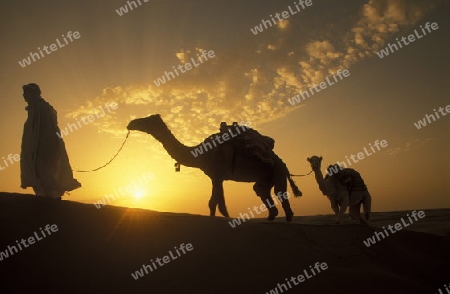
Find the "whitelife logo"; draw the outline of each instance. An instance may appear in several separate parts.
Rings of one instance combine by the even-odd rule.
[[[125,6],[118,8],[120,9],[116,9],[117,14],[120,16],[129,12],[128,9],[129,6],[130,10],[131,11],[135,8],[138,8],[138,4],[137,6],[136,2],[137,1],[139,4],[140,7],[142,5],[141,0],[136,0],[136,1],[131,1],[127,1],[127,5],[123,5]],[[149,2],[149,0],[142,0],[145,3]],[[127,6],[128,4],[128,8]],[[133,7],[134,4],[134,8]]]
[[[133,179],[130,184],[124,187],[122,187],[118,189],[114,189],[114,193],[110,194],[105,194],[105,197],[99,200],[95,203],[94,204],[97,209],[99,209],[103,206],[106,206],[107,202],[106,203],[107,200],[109,205],[111,202],[111,197],[113,202],[114,201],[116,200],[116,196],[118,198],[125,195],[128,193],[130,194],[138,191],[143,187],[144,183],[145,185],[148,181],[156,179],[154,173],[144,173],[138,180],[138,185]],[[119,194],[120,191],[120,196]]]
[[[197,56],[197,60],[201,63],[196,63],[194,57],[192,57],[190,61],[193,63],[187,62],[178,65],[176,69],[175,66],[172,67],[175,73],[175,74],[171,71],[165,71],[164,75],[160,77],[153,81],[155,85],[159,87],[162,84],[164,84],[172,79],[174,79],[176,73],[176,76],[179,76],[177,69],[182,73],[184,73],[192,69],[192,63],[195,67],[194,68],[198,67],[201,64],[206,61],[208,61],[208,57],[210,58],[214,58],[215,54],[213,50],[208,50],[210,51],[203,50],[200,57],[198,53]],[[167,82],[166,80],[167,77]]]
[[[145,274],[149,274],[149,269],[151,273],[157,269],[158,269],[157,264],[161,267],[173,260],[174,260],[182,256],[182,255],[179,251],[180,249],[184,255],[193,250],[193,246],[191,243],[187,243],[186,246],[183,242],[177,249],[176,245],[174,248],[177,255],[173,254],[171,250],[169,250],[169,255],[165,255],[164,257],[160,258],[159,257],[155,258],[154,262],[152,258],[151,260],[151,264],[145,265],[147,264],[143,264],[142,269],[138,270],[131,274],[131,275],[135,281],[139,278],[144,276],[144,272],[145,270]]]
[[[255,218],[253,211],[258,215],[265,211],[266,211],[268,207],[269,209],[274,207],[278,204],[277,200],[281,203],[285,200],[289,199],[290,197],[289,193],[285,191],[282,195],[280,191],[276,197],[272,197],[273,201],[274,199],[274,204],[272,205],[268,199],[265,202],[268,204],[261,204],[259,207],[260,210],[258,210],[258,206],[254,205],[253,209],[249,208],[248,209],[249,213],[250,213],[252,218]],[[234,228],[245,222],[250,219],[250,217],[247,213],[243,213],[241,212],[238,218],[233,219],[233,220],[228,222],[231,227]]]
[[[308,274],[308,269],[303,270],[304,275],[302,274],[301,274],[296,277],[297,276],[292,276],[288,279],[289,278],[285,278],[286,283],[278,283],[276,287],[268,292],[265,293],[268,294],[278,294],[293,288],[292,282],[295,286],[310,279],[311,278],[328,269],[328,266],[326,262],[316,262],[314,266],[314,268],[311,264],[309,267],[309,271],[312,275]]]
[[[401,43],[396,37],[396,39],[398,46],[394,43],[394,44],[389,43],[386,47],[378,52],[376,52],[379,57],[380,58],[384,58],[384,57],[389,55],[390,54],[389,50],[393,53],[398,50],[402,48],[403,48],[402,43],[406,46],[415,41],[417,36],[417,39],[423,38],[427,34],[425,30],[426,29],[430,34],[431,32],[431,28],[432,30],[436,30],[439,28],[437,23],[435,22],[432,23],[428,22],[425,25],[425,29],[420,25],[421,30],[423,34],[424,35],[420,35],[416,28],[414,31],[414,34],[409,34],[407,38],[403,36],[401,39]]]
[[[427,126],[427,121],[428,119],[428,124],[430,124],[441,118],[436,110],[437,109],[433,109],[434,113],[435,111],[434,115],[432,114],[426,114],[423,120],[420,120],[416,123],[414,123],[417,129],[421,129],[423,127]],[[445,108],[445,113],[443,107],[439,107],[439,109],[438,109],[442,116],[444,116],[450,113],[450,105],[447,105]],[[430,118],[434,119],[433,120],[432,122]],[[435,114],[436,116],[436,117],[434,116]]]
[[[307,90],[310,90],[308,91],[302,91],[291,99],[288,99],[288,102],[293,106],[301,102],[301,101],[306,99],[306,95],[309,99],[310,97],[310,92],[312,97],[315,93],[321,92],[319,91],[324,90],[329,86],[331,86],[336,83],[337,83],[345,78],[350,76],[350,74],[349,70],[345,69],[343,70],[339,69],[336,74],[332,75],[334,82],[332,82],[327,76],[326,79],[327,83],[323,82],[321,82],[317,85],[318,84],[315,84]],[[336,77],[337,76],[340,78],[339,81]],[[318,90],[317,86],[321,87]],[[300,97],[301,94],[302,100]],[[314,88],[315,92],[313,90]]]
[[[291,16],[298,13],[303,10],[312,5],[312,0],[308,0],[304,1],[303,0],[299,0],[297,5],[297,2],[294,2],[295,7],[296,11],[291,8],[291,6],[288,6],[288,11],[284,11],[280,14],[280,13],[275,13],[275,17],[277,20],[277,22],[272,15],[269,16],[271,20],[262,20],[260,25],[256,26],[255,27],[250,29],[253,34],[256,35],[263,32],[265,27],[265,29],[267,29],[277,24],[275,23],[285,20]],[[281,15],[282,18],[280,18],[280,15]]]
[[[19,162],[20,160],[20,155],[18,154],[9,154],[7,157],[7,161],[4,156],[3,158],[2,156],[3,162],[5,166],[2,166],[0,163],[0,171],[5,169],[9,166],[13,164],[15,163],[13,162]],[[11,163],[9,164],[8,165],[8,160]]]
[[[77,31],[73,32],[69,31],[66,36],[62,35],[64,41],[63,45],[57,37],[56,41],[57,45],[54,43],[49,46],[43,46],[42,50],[39,46],[38,49],[39,53],[30,52],[29,56],[21,61],[18,62],[21,67],[23,68],[27,66],[27,65],[31,65],[31,59],[34,63],[35,62],[41,58],[45,57],[44,53],[41,51],[44,50],[47,55],[49,55],[59,49],[69,44],[69,43],[66,38],[67,37],[73,43],[74,39],[78,39],[81,37],[79,32]]]
[[[352,162],[350,160],[351,159],[354,163],[356,163],[361,160],[365,159],[367,154],[367,157],[381,150],[381,148],[385,148],[389,145],[388,144],[386,140],[376,140],[373,147],[371,143],[369,143],[369,146],[372,151],[372,153],[369,152],[366,147],[363,148],[364,154],[362,151],[357,153],[356,155],[352,154],[350,155],[350,159],[346,156],[345,157],[349,166],[352,166]],[[347,168],[347,164],[343,161],[344,162],[337,161],[335,165],[328,169],[327,174],[330,176],[335,173],[337,173],[340,169]],[[376,151],[374,147],[374,145],[377,149]],[[357,157],[358,159],[355,158]]]
[[[230,139],[235,137],[242,133],[239,130],[240,127],[244,133],[250,126],[249,122],[245,125],[240,125],[238,124],[234,126],[235,130],[236,130],[237,134],[233,134],[231,127],[227,128],[227,132],[224,132],[220,134],[222,136],[216,135],[217,136],[212,136],[209,138],[214,145],[214,147],[217,147],[216,141],[220,144],[224,143]],[[206,142],[206,140],[198,147],[197,147],[192,151],[190,151],[195,158],[199,155],[203,154],[203,149],[205,153],[209,150],[214,149],[210,142]],[[223,141],[220,140],[222,137]],[[230,133],[231,137],[229,135]]]
[[[381,241],[381,237],[384,239],[389,236],[388,229],[393,234],[402,229],[407,227],[412,224],[413,224],[413,221],[409,215],[408,213],[407,215],[409,222],[410,223],[405,223],[405,222],[402,217],[401,220],[402,223],[397,223],[393,226],[389,225],[387,230],[383,225],[384,235],[383,232],[375,232],[374,236],[363,241],[366,247],[370,247],[371,245],[375,245],[377,241]],[[416,210],[414,210],[411,214],[412,214],[412,216],[416,222],[420,219],[424,218],[425,216],[425,212],[423,211],[416,212]],[[403,223],[403,228],[402,226]]]
[[[82,127],[82,126],[80,122],[76,117],[77,124],[68,123],[66,127],[58,132],[56,132],[57,136],[61,139],[65,137],[76,130],[77,130]],[[94,121],[95,119],[94,114],[98,118],[103,117],[106,113],[102,105],[100,108],[102,114],[100,115],[97,114],[101,112],[97,112],[96,110],[93,114],[86,116],[81,117],[80,121],[82,121],[84,125],[86,125]],[[111,113],[111,109],[116,110],[118,106],[118,104],[114,102],[110,103],[109,102],[105,103],[105,107],[108,111],[108,113]]]
[[[26,239],[21,238],[21,241],[16,240],[17,247],[14,245],[9,245],[5,251],[0,251],[0,261],[9,257],[10,256],[14,255],[14,253],[18,253],[18,252],[23,250],[22,246],[26,248],[38,241],[42,240],[49,235],[58,231],[58,228],[56,224],[51,225],[47,224],[44,229],[40,228],[40,234],[34,231],[34,235],[29,237]],[[17,248],[18,246],[19,250]],[[28,245],[27,243],[28,240]]]

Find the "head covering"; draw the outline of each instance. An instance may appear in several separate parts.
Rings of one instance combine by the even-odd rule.
[[[22,86],[24,94],[25,93],[30,93],[41,94],[41,91],[38,85],[34,83],[30,83],[26,85],[24,85]]]

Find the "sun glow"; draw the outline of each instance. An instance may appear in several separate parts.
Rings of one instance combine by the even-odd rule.
[[[137,199],[141,199],[144,195],[145,197],[145,192],[142,190],[137,190],[135,191],[134,192],[134,197]]]

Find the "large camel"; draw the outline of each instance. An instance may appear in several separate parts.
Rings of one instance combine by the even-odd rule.
[[[196,146],[189,147],[184,145],[178,141],[168,128],[158,113],[144,118],[139,118],[131,121],[127,127],[130,130],[136,130],[148,133],[161,143],[170,156],[182,165],[201,169],[212,180],[212,193],[209,203],[210,215],[215,216],[217,205],[221,214],[225,217],[229,217],[224,198],[223,181],[228,180],[240,182],[255,182],[253,189],[269,210],[268,220],[272,220],[278,215],[278,211],[270,194],[272,187],[274,187],[275,193],[279,198],[285,213],[287,222],[292,220],[293,214],[287,197],[281,198],[281,195],[286,195],[287,184],[286,179],[288,179],[291,187],[296,197],[301,196],[302,194],[290,176],[290,174],[285,164],[276,154],[272,152],[272,158],[275,165],[270,165],[252,156],[245,156],[234,150],[232,139],[217,145],[211,150],[206,151],[202,154],[193,155],[196,149],[201,148],[202,143]]]
[[[361,190],[356,189],[349,193],[347,185],[340,181],[335,174],[333,174],[324,178],[321,169],[322,157],[317,156],[313,156],[306,159],[311,165],[312,170],[314,171],[316,180],[321,191],[325,195],[329,198],[333,210],[336,216],[335,223],[339,224],[348,207],[349,207],[350,216],[361,223],[366,224],[370,217],[371,203],[371,197],[367,189]],[[361,218],[360,211],[361,205],[363,205],[364,211],[364,218]]]

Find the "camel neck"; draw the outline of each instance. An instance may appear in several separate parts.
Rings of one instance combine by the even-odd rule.
[[[323,174],[320,168],[320,167],[318,168],[313,168],[314,173],[317,179],[317,177],[318,177],[322,179],[323,179]]]
[[[169,155],[179,163],[186,166],[193,167],[200,167],[200,160],[193,156],[191,152],[196,147],[190,147],[186,146],[180,142],[178,140],[166,126],[157,132],[159,133],[152,135],[160,142],[161,142],[164,148],[169,154]]]
[[[323,177],[322,171],[321,171],[320,167],[318,168],[313,168],[313,169],[315,176],[316,182],[318,183],[319,187],[323,194],[326,194],[327,190],[326,187],[327,185],[325,180]]]

